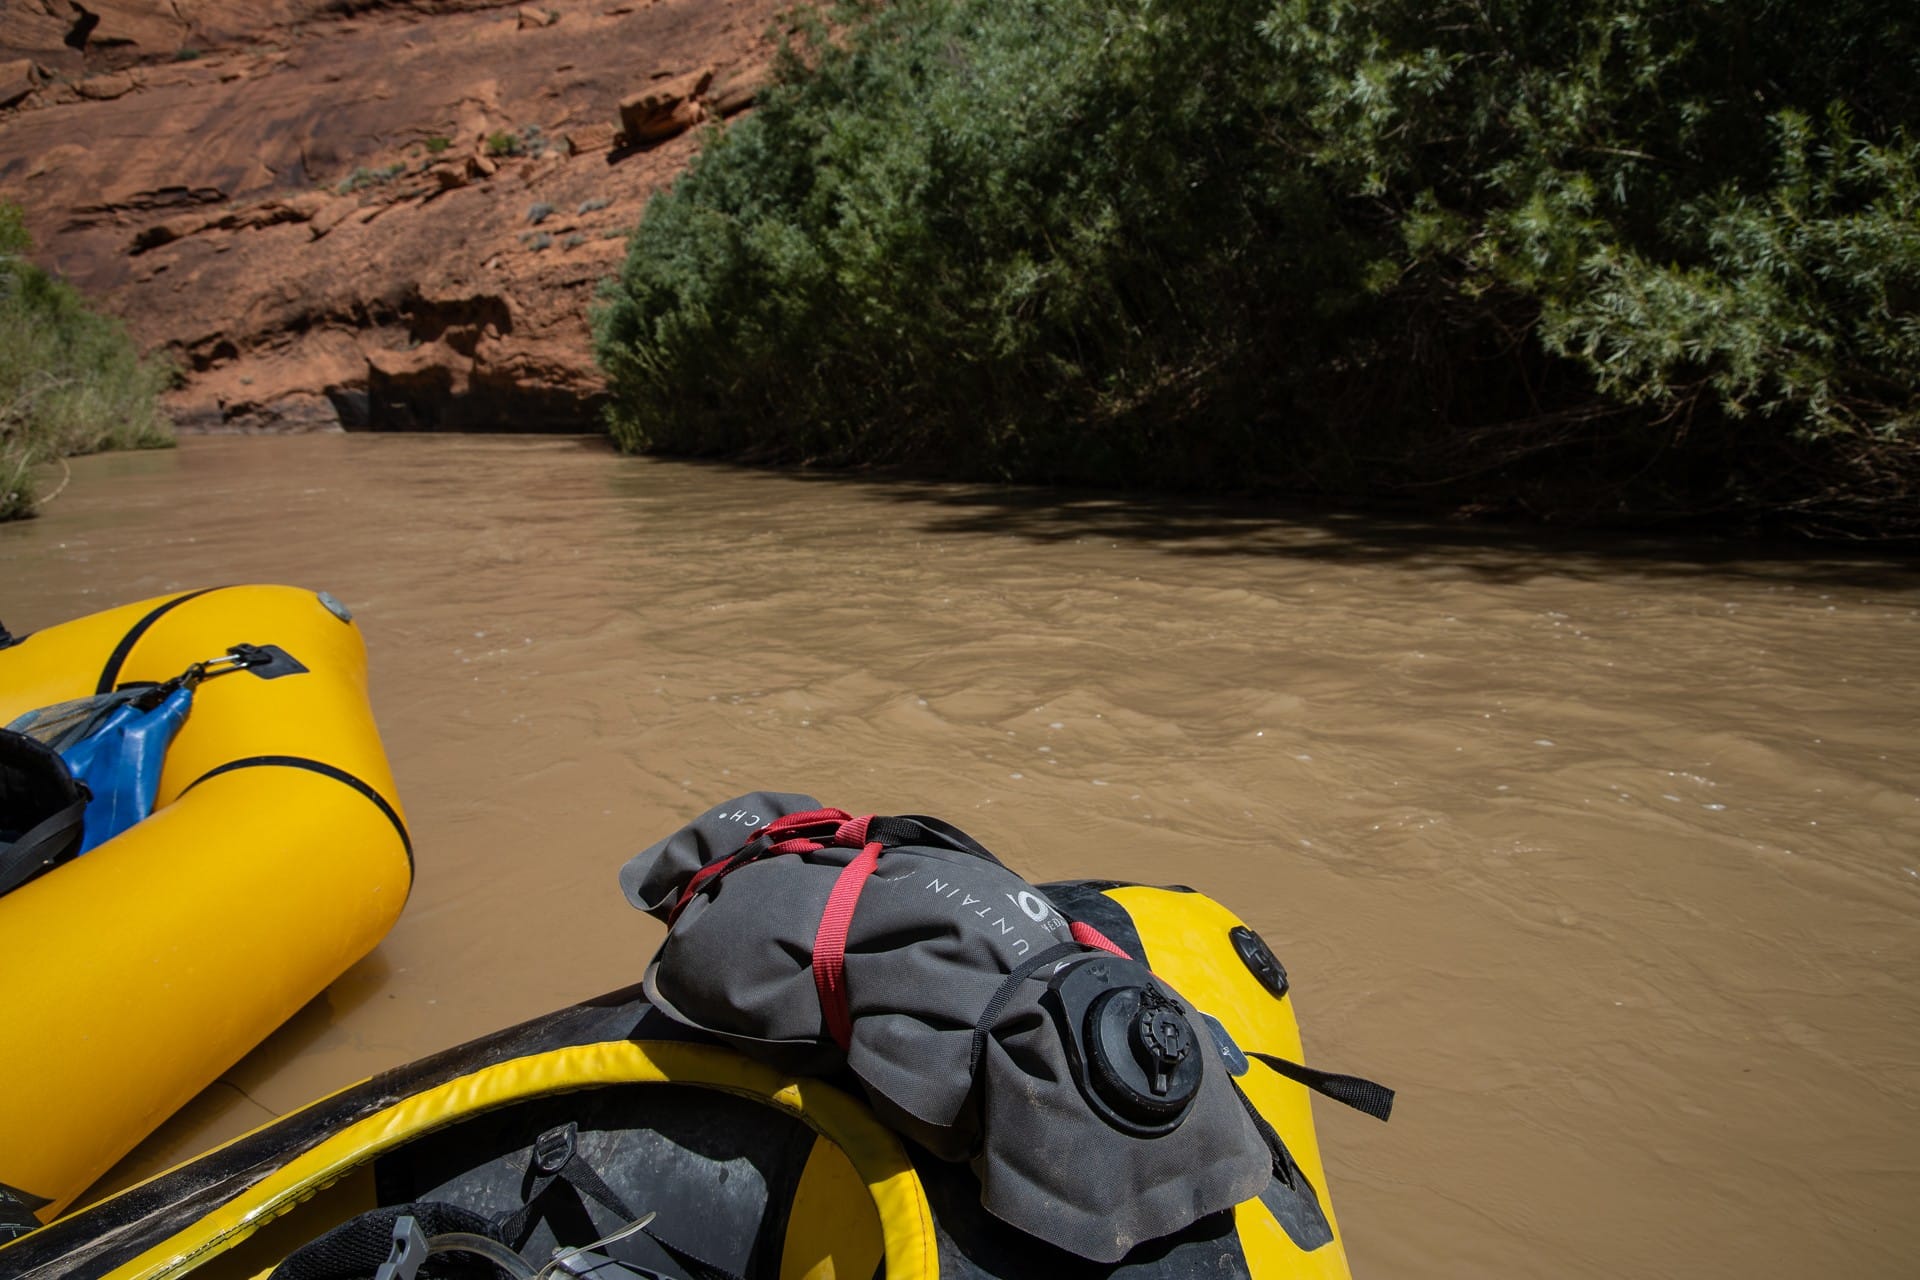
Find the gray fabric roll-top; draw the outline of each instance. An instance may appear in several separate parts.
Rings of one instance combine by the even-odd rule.
[[[1069,923],[1045,896],[989,856],[965,850],[929,828],[926,843],[888,846],[864,886],[847,933],[844,972],[852,1035],[844,1054],[828,1032],[812,970],[814,939],[837,878],[860,851],[830,845],[815,852],[761,858],[701,885],[683,907],[644,977],[649,998],[667,1014],[794,1074],[852,1073],[879,1119],[942,1158],[972,1162],[986,1210],[1021,1230],[1094,1261],[1116,1262],[1133,1247],[1260,1194],[1273,1163],[1191,1005],[1138,962],[1069,944]],[[1090,1043],[1084,997],[1118,990],[1121,1014],[1189,1047],[1178,1051],[1190,1100],[1172,1122],[1132,1123],[1087,1082],[1102,1047]],[[665,921],[699,869],[740,849],[757,829],[780,817],[822,808],[811,796],[758,791],[719,806],[633,858],[621,870],[622,889],[633,904]],[[1009,973],[1054,948],[1061,952],[1003,995]],[[998,995],[998,1004],[974,1069],[975,1028]],[[1155,1071],[1122,1060],[1122,1074]]]

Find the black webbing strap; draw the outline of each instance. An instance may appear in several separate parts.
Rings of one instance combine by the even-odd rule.
[[[1037,970],[1050,963],[1085,953],[1087,948],[1076,942],[1066,942],[1047,949],[1029,958],[1009,973],[984,1007],[974,1026],[968,1073],[969,1080],[975,1076],[984,1053],[991,1029],[998,1016],[1015,995],[1020,985]]]
[[[584,1159],[579,1159],[578,1124],[572,1121],[538,1135],[531,1152],[529,1172],[536,1175],[520,1208],[495,1220],[495,1233],[516,1250],[524,1246],[531,1233],[537,1200],[556,1183],[570,1187],[577,1194],[591,1197],[622,1220],[630,1223],[639,1216]],[[648,1226],[640,1230],[698,1280],[742,1280],[737,1275],[662,1237]]]
[[[995,865],[1002,865],[998,858],[972,837],[951,823],[923,815],[902,815],[895,817],[877,817],[868,828],[868,838],[880,840],[888,847],[907,845],[943,847],[981,858]]]
[[[1363,1078],[1319,1070],[1266,1053],[1250,1052],[1248,1056],[1263,1063],[1281,1075],[1305,1087],[1384,1122],[1390,1118],[1395,1096],[1394,1090]]]
[[[89,799],[84,795],[26,831],[17,839],[0,850],[0,895],[7,893],[53,866],[81,823]]]
[[[740,1276],[719,1266],[708,1262],[689,1251],[663,1238],[650,1227],[641,1229],[654,1243],[683,1266],[699,1280],[743,1280]]]

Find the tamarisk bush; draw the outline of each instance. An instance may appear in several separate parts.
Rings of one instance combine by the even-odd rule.
[[[1802,528],[1911,533],[1920,522],[1920,142],[1920,17],[1891,0],[1748,0],[1184,0],[902,0],[842,5],[803,24],[755,114],[711,135],[693,169],[650,205],[595,315],[597,354],[612,383],[611,432],[627,448],[838,464],[881,464],[956,476],[1366,496],[1575,519],[1689,515],[1782,516]]]

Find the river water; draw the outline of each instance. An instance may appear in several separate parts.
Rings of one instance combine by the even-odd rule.
[[[120,1186],[369,1073],[638,978],[660,930],[623,903],[613,877],[624,858],[713,802],[756,787],[804,790],[856,811],[926,811],[957,821],[1034,880],[1082,876],[1187,883],[1227,902],[1270,940],[1290,971],[1311,1060],[1397,1085],[1401,1107],[1387,1127],[1330,1105],[1317,1115],[1355,1271],[1375,1277],[1912,1276],[1920,1250],[1920,585],[1903,565],[1635,543],[1585,546],[1482,530],[1264,514],[1244,508],[808,478],[616,457],[592,440],[340,435],[187,441],[178,451],[86,458],[42,519],[0,528],[0,616],[17,631],[164,591],[250,580],[327,589],[354,607],[371,649],[373,698],[418,849],[417,888],[389,940],[133,1154],[103,1185]]]

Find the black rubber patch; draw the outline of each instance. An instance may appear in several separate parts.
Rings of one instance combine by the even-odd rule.
[[[1069,920],[1087,923],[1137,961],[1151,965],[1136,927],[1124,907],[1100,890],[1113,887],[1131,887],[1119,882],[1088,882],[1068,881],[1034,886]]]
[[[221,588],[207,588],[178,596],[155,607],[139,620],[121,639],[109,657],[96,686],[96,693],[113,692],[121,670],[135,645],[159,618],[180,605]]]
[[[1311,1252],[1333,1242],[1333,1232],[1313,1188],[1296,1164],[1288,1170],[1293,1176],[1291,1183],[1277,1174],[1258,1198],[1295,1245],[1305,1252]]]
[[[373,802],[388,820],[402,840],[409,866],[410,880],[414,869],[414,856],[409,834],[397,811],[374,787],[351,773],[332,765],[305,757],[291,756],[256,756],[227,762],[205,773],[186,788],[182,795],[213,777],[247,768],[262,767],[291,767],[317,773],[347,784]]]
[[[308,669],[300,661],[278,645],[255,645],[242,643],[231,646],[228,651],[231,656],[244,660],[246,664],[242,669],[260,679],[269,680],[288,675],[308,673]]]

